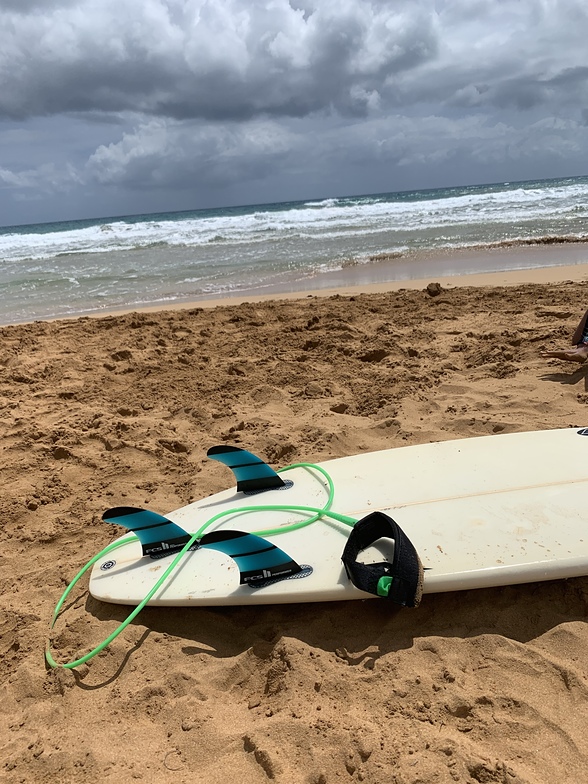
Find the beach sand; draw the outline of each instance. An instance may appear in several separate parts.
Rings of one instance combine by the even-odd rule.
[[[361,452],[455,438],[588,425],[588,368],[540,358],[541,347],[566,345],[588,302],[588,269],[556,270],[442,281],[440,289],[424,281],[360,293],[349,289],[293,298],[16,325],[0,328],[2,547],[0,551],[0,767],[2,782],[205,782],[219,784],[368,782],[378,784],[477,782],[548,784],[586,781],[588,714],[588,578],[424,597],[418,610],[397,610],[378,600],[274,607],[144,610],[105,651],[76,670],[46,670],[42,653],[56,600],[81,567],[118,533],[99,520],[104,509],[119,505],[143,506],[164,513],[233,484],[230,472],[204,456],[211,445],[227,442],[253,450],[278,468],[298,460],[322,460]],[[129,609],[93,601],[82,580],[67,601],[53,633],[54,656],[66,662],[98,645],[126,616]]]

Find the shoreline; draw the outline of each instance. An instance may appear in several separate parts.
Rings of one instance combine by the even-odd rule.
[[[442,288],[446,289],[470,287],[492,287],[515,286],[527,284],[554,284],[568,282],[588,282],[588,261],[574,265],[563,265],[502,271],[473,273],[443,276],[436,275],[420,278],[359,283],[315,288],[307,290],[286,291],[273,293],[220,297],[208,300],[199,300],[167,307],[147,306],[147,310],[155,312],[163,310],[172,310],[197,307],[212,307],[279,300],[300,300],[311,297],[354,296],[361,294],[374,294],[407,290],[421,290],[431,283],[439,283]]]
[[[365,294],[424,289],[430,282],[439,283],[443,289],[470,287],[494,287],[588,281],[588,243],[562,244],[456,251],[425,254],[416,262],[401,262],[393,260],[353,266],[334,272],[328,272],[288,285],[276,285],[263,291],[251,290],[223,295],[215,295],[173,302],[105,309],[100,311],[6,323],[1,326],[45,321],[49,322],[90,318],[100,318],[131,313],[154,313],[226,306],[273,301],[303,300],[311,297],[354,296]],[[398,277],[399,272],[406,274],[422,270],[418,277]],[[506,269],[501,268],[506,264],[510,266]],[[486,269],[493,266],[497,269]]]

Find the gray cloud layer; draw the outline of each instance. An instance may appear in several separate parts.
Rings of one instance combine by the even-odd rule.
[[[583,0],[395,0],[124,0],[46,0],[2,0],[0,11],[0,193],[23,196],[84,187],[129,190],[214,189],[217,196],[246,178],[260,186],[270,180],[279,192],[281,170],[284,199],[292,192],[292,183],[306,173],[314,191],[353,186],[358,173],[364,172],[356,190],[365,192],[380,184],[383,164],[410,188],[409,173],[430,166],[431,184],[447,174],[450,161],[458,167],[454,180],[487,176],[495,165],[498,180],[507,165],[538,164],[537,176],[556,174],[540,165],[578,167],[588,151],[586,124],[588,117],[588,7]],[[54,127],[85,129],[86,144],[60,145]],[[9,135],[33,128],[37,136],[25,147]],[[421,171],[414,184],[423,184]]]
[[[120,2],[87,0],[78,4],[47,4],[43,13],[39,2],[26,13],[8,10],[0,14],[1,29],[11,31],[4,37],[0,63],[3,88],[0,98],[0,115],[13,118],[73,111],[135,111],[181,119],[198,118],[210,120],[247,118],[260,114],[303,116],[329,107],[346,114],[364,114],[374,93],[387,94],[387,80],[430,59],[438,47],[433,15],[418,3],[357,2],[348,0],[291,5],[284,0],[245,3],[240,0],[212,0],[205,2],[150,0]]]

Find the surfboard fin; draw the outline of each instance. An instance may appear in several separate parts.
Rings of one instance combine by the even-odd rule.
[[[286,578],[302,571],[301,567],[282,550],[267,540],[254,534],[236,531],[222,530],[205,534],[199,542],[200,547],[215,549],[231,557],[238,565],[240,572],[240,583],[254,586],[256,581],[274,580]]]
[[[105,512],[102,517],[105,522],[120,525],[134,532],[137,536],[142,546],[144,556],[155,558],[166,556],[180,551],[190,538],[189,534],[179,526],[163,516],[151,511],[132,507],[116,507]]]
[[[231,469],[237,481],[237,492],[256,493],[291,486],[292,482],[286,482],[266,463],[260,458],[245,450],[233,446],[221,445],[210,448],[207,453],[208,457],[222,463]]]
[[[392,518],[381,512],[374,512],[356,523],[352,529],[343,553],[342,560],[349,578],[357,589],[386,598],[405,607],[417,607],[422,599],[424,574],[422,565],[415,548],[406,535]],[[394,551],[392,562],[372,563],[362,563],[357,560],[358,554],[381,538],[394,539]]]
[[[191,549],[209,548],[219,551],[230,557],[236,562],[240,572],[240,583],[254,586],[258,581],[277,580],[286,578],[301,572],[302,568],[285,552],[264,538],[251,533],[229,530],[220,530],[205,534],[195,542]],[[120,525],[134,532],[142,545],[143,555],[156,559],[179,552],[192,536],[179,526],[163,516],[151,511],[132,507],[116,507],[104,513],[102,519],[106,522]]]

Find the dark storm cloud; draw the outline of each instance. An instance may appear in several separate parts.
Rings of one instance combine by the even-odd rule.
[[[169,196],[185,192],[185,208],[213,200],[287,198],[294,192],[353,193],[429,185],[584,173],[588,154],[588,3],[580,0],[260,0],[3,0],[0,4],[0,193],[8,207],[16,199],[54,200],[55,195],[83,193],[86,203],[118,193],[122,211],[141,211],[140,199],[162,194],[161,209]]]
[[[76,111],[134,111],[177,118],[232,119],[262,114],[301,116],[330,107],[347,114],[365,114],[371,96],[381,90],[386,79],[433,57],[437,45],[432,16],[427,12],[428,4],[341,1],[308,3],[304,8],[294,7],[285,1],[244,3],[237,0],[216,0],[208,2],[181,2],[170,0],[128,0],[124,3],[84,1],[73,7],[48,7],[45,13],[0,12],[1,27],[7,31],[0,56],[0,71],[3,87],[0,96],[0,114],[12,118]]]
[[[588,101],[585,73],[588,6],[578,0],[508,0],[403,0],[307,0],[303,2],[252,0],[82,0],[75,2],[13,0],[0,8],[0,28],[3,32],[0,53],[0,118],[21,119],[65,113],[131,112],[178,119],[235,120],[266,116],[302,117],[329,110],[351,118],[428,103],[458,107],[484,106],[525,110],[541,104],[561,105]]]
[[[78,0],[2,0],[0,11],[12,11],[21,14],[27,14],[32,11],[51,10],[57,8],[64,8],[75,4]]]

